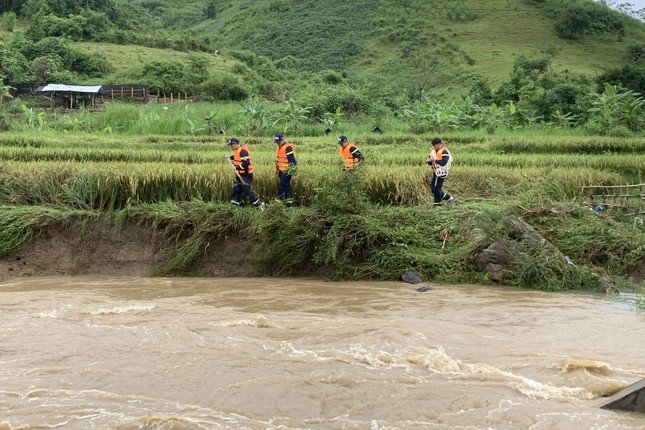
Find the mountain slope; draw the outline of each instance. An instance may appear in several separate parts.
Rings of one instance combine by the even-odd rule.
[[[356,0],[351,2],[267,0],[239,0],[235,1],[218,1],[215,19],[205,19],[199,12],[206,7],[207,1],[193,2],[191,16],[198,21],[193,23],[192,30],[209,34],[223,48],[246,49],[276,60],[293,56],[289,63],[300,69],[311,70],[332,69],[363,77],[381,77],[388,82],[407,81],[415,72],[413,62],[415,55],[438,55],[452,60],[442,62],[454,81],[480,74],[494,84],[507,76],[516,56],[545,57],[550,50],[554,71],[569,71],[593,76],[623,64],[626,60],[627,46],[635,41],[645,44],[645,24],[624,16],[625,34],[590,34],[574,40],[567,40],[558,36],[554,28],[554,17],[548,14],[543,2],[515,0],[459,0]]]

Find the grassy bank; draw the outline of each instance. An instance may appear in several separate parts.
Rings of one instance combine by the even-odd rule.
[[[520,209],[502,205],[471,203],[436,210],[430,207],[373,206],[361,199],[348,203],[340,186],[337,191],[321,194],[311,206],[287,211],[275,204],[263,213],[250,209],[233,209],[226,205],[197,201],[132,206],[101,215],[93,211],[81,211],[63,207],[0,206],[3,224],[0,240],[2,255],[9,255],[37,236],[40,230],[53,225],[85,225],[89,220],[104,219],[121,226],[139,224],[163,236],[172,251],[165,262],[155,269],[155,275],[191,275],[210,247],[220,246],[229,239],[253,244],[248,262],[257,276],[317,273],[336,279],[362,279],[395,280],[406,269],[413,269],[425,279],[441,283],[491,283],[489,275],[477,270],[474,263],[478,252],[492,243],[502,243],[515,259],[503,283],[535,289],[557,291],[574,289],[604,291],[608,288],[639,289],[638,283],[630,282],[628,277],[642,270],[645,257],[645,233],[631,230],[628,226],[599,216],[583,208],[563,206],[548,210],[542,207]],[[70,231],[81,235],[83,230],[73,226]],[[572,259],[575,266],[566,263],[565,255]]]

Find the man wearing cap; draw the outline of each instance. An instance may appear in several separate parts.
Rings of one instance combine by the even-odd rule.
[[[455,199],[449,194],[443,192],[442,189],[443,184],[448,174],[452,161],[452,157],[447,148],[443,147],[441,138],[434,138],[432,141],[433,148],[429,156],[426,161],[432,168],[433,173],[431,183],[431,188],[434,198],[434,206],[441,206],[442,200],[449,202]]]
[[[364,157],[358,149],[353,143],[349,143],[348,139],[345,135],[341,135],[338,140],[340,157],[341,156],[344,162],[344,166],[343,170],[347,171],[358,165],[359,162],[363,161]]]
[[[238,206],[242,204],[243,194],[247,195],[254,206],[256,206],[262,210],[264,209],[264,203],[256,196],[251,187],[253,180],[253,167],[250,153],[247,147],[240,145],[239,139],[234,137],[229,139],[227,145],[234,151],[233,155],[226,155],[227,159],[231,162],[235,170],[236,175],[233,186],[233,190],[231,198],[231,204]]]
[[[295,149],[293,144],[287,143],[282,134],[279,134],[274,137],[274,141],[276,145],[276,170],[279,180],[277,195],[277,199],[283,202],[286,206],[290,207],[293,205],[293,201],[291,197],[291,177],[297,174],[297,162],[295,156]]]

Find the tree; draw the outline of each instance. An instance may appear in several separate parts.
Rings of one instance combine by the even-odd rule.
[[[215,0],[211,0],[206,6],[204,13],[206,19],[215,19],[218,12],[218,8]]]
[[[591,19],[584,9],[576,5],[571,5],[559,14],[558,18],[555,23],[555,29],[559,36],[568,39],[573,39],[582,35],[591,25]]]

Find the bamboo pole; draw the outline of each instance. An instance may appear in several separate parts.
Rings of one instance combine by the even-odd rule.
[[[584,191],[584,189],[605,189],[626,188],[637,188],[645,186],[645,184],[640,181],[638,181],[642,183],[632,185],[621,185],[605,186],[593,185],[585,186],[581,186],[581,191]]]

